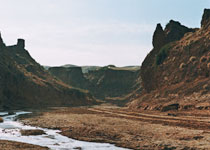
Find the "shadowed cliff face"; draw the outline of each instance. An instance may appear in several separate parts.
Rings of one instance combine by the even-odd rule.
[[[210,9],[204,9],[204,12],[202,17],[201,26],[202,27],[204,28],[209,26],[210,24]]]
[[[87,89],[87,87],[89,83],[87,79],[85,78],[83,73],[82,72],[82,68],[80,67],[51,67],[50,69],[49,67],[49,72],[53,75],[61,80],[67,84],[72,86],[75,87],[83,89]]]
[[[17,45],[11,46],[6,46],[3,42],[2,38],[0,38],[0,88],[0,109],[29,108],[36,108],[52,106],[68,106],[85,105],[94,103],[95,101],[90,94],[80,90],[75,89],[65,84],[51,76],[48,72],[34,60],[24,48],[25,46],[25,42],[23,39],[19,39]]]
[[[164,45],[166,44],[166,36],[165,32],[164,32],[162,27],[161,24],[157,24],[155,31],[153,35],[153,41],[152,41],[154,49],[159,49]]]
[[[175,41],[179,40],[183,37],[185,33],[192,32],[196,31],[194,30],[196,29],[193,29],[186,27],[182,25],[178,22],[173,20],[170,20],[168,24],[166,26],[164,30],[164,31],[166,38],[166,42],[165,44]]]
[[[106,98],[117,97],[121,97],[126,95],[130,93],[134,90],[134,86],[136,82],[137,78],[138,74],[139,76],[139,71],[137,70],[126,70],[114,67],[104,67],[100,69],[95,71],[91,71],[85,75],[88,80],[89,80],[90,84],[89,89],[95,96],[103,99]]]
[[[161,51],[161,48],[170,43],[172,46],[173,44],[173,42],[180,40],[184,35],[185,34],[189,32],[195,32],[195,29],[191,29],[186,27],[182,25],[178,22],[171,20],[166,26],[164,30],[163,30],[161,25],[159,24],[157,24],[157,26],[153,36],[153,46],[154,48],[152,50],[146,57],[142,64],[141,71],[141,76],[145,90],[149,92],[152,90],[153,90],[158,87],[156,80],[157,76],[155,76],[156,60],[157,56]],[[167,51],[163,51],[163,55],[160,55],[160,60],[157,62],[158,64],[162,62],[162,61],[166,56]]]
[[[159,49],[154,48],[146,58],[142,64],[141,73],[142,80],[145,91],[137,100],[133,101],[130,105],[132,107],[147,109],[154,109],[161,110],[162,107],[167,104],[176,104],[177,109],[200,108],[202,102],[202,108],[208,108],[210,105],[207,100],[210,98],[210,29],[210,10],[205,8],[201,24],[201,29],[190,29],[181,25],[180,23],[174,22],[176,23],[171,22],[167,25],[164,31],[166,35],[166,41],[170,41],[170,43],[166,42],[166,44]],[[152,40],[159,40],[157,38]],[[173,23],[173,25],[169,24]]]
[[[63,67],[53,67],[49,68],[50,73],[60,79],[64,82],[70,85],[72,85],[78,88],[89,90],[94,96],[100,99],[104,99],[116,97],[121,97],[126,95],[133,91],[137,86],[135,88],[137,78],[139,75],[139,70],[125,69],[114,67],[112,67],[108,66],[110,67],[104,67],[96,69],[84,74],[82,72],[82,68],[80,67],[71,67],[67,68]]]

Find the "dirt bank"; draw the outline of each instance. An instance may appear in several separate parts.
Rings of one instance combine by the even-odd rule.
[[[0,141],[0,149],[3,150],[50,150],[47,148],[38,146],[24,143],[16,142],[1,140]]]

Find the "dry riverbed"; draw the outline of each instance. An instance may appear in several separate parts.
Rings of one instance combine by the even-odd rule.
[[[76,139],[86,141],[90,141],[108,143],[112,143],[118,146],[123,147],[134,149],[150,150],[155,149],[160,150],[158,149],[171,150],[176,149],[183,150],[206,149],[210,149],[210,125],[209,121],[207,117],[202,118],[200,115],[197,119],[193,116],[186,116],[186,118],[183,116],[169,116],[166,114],[155,114],[145,113],[145,114],[137,112],[130,112],[126,109],[114,108],[103,108],[99,107],[97,108],[59,108],[52,110],[48,112],[44,112],[39,115],[27,118],[22,118],[22,122],[35,126],[38,126],[46,128],[60,129],[63,135]]]

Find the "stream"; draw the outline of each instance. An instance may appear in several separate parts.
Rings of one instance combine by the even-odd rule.
[[[30,113],[31,112],[16,112],[15,115],[10,115],[9,116],[7,112],[0,112],[0,116],[4,116],[2,117],[4,121],[4,122],[0,124],[0,140],[4,140],[20,142],[47,147],[52,150],[74,150],[78,148],[78,147],[82,149],[83,150],[128,150],[126,149],[117,147],[111,144],[105,143],[101,143],[87,142],[75,140],[59,134],[60,130],[55,130],[43,128],[36,127],[25,125],[20,122],[15,120],[17,116]],[[21,129],[25,130],[38,129],[39,129],[43,130],[46,134],[35,136],[22,136],[20,132]]]

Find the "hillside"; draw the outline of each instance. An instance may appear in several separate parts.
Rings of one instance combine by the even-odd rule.
[[[50,73],[56,77],[61,80],[65,83],[81,89],[87,89],[88,84],[88,80],[85,78],[81,67],[75,67],[71,66],[73,67],[51,67],[48,69]]]
[[[140,77],[142,80],[144,91],[142,95],[137,99],[131,102],[129,105],[131,108],[135,108],[155,110],[160,110],[164,111],[172,109],[178,110],[183,109],[185,110],[190,109],[210,109],[210,104],[209,100],[210,96],[210,9],[205,9],[204,12],[201,23],[201,28],[195,29],[189,28],[182,25],[178,22],[171,20],[166,26],[164,30],[162,28],[160,24],[158,24],[153,36],[153,49],[147,56],[142,64],[141,73]]]
[[[51,76],[48,72],[33,59],[25,48],[25,41],[22,39],[18,39],[17,45],[9,46],[5,46],[5,45],[1,37],[0,38],[0,88],[0,109],[7,109],[30,108],[38,108],[52,106],[74,106],[92,104],[95,102],[94,98],[87,92],[70,87],[72,86],[67,85]]]
[[[135,90],[135,88],[134,86],[136,82],[136,80],[139,74],[139,70],[131,69],[127,68],[111,67],[104,67],[94,71],[89,71],[89,73],[85,74],[85,77],[89,80],[90,84],[89,89],[91,93],[97,97],[104,99],[107,99],[117,97],[121,97],[125,96]]]
[[[138,77],[140,72],[138,66],[118,67],[113,66],[109,65],[111,66],[99,67],[97,69],[89,70],[89,71],[85,73],[82,71],[84,67],[53,67],[49,68],[49,72],[56,77],[66,83],[75,87],[82,89],[89,90],[91,94],[93,94],[96,98],[104,100],[128,99],[129,96],[132,96],[132,92],[138,89],[139,92],[140,88],[140,82],[142,81],[137,81],[137,77]],[[93,68],[90,65],[89,68]]]

